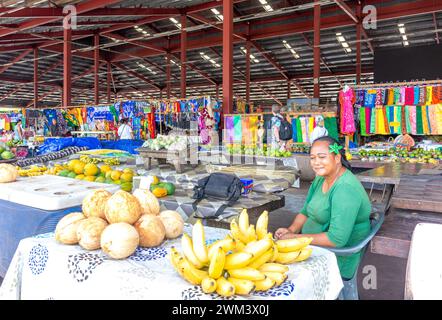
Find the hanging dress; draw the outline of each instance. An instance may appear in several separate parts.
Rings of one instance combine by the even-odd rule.
[[[348,91],[340,90],[339,96],[341,107],[342,112],[341,125],[340,124],[341,133],[346,134],[352,134],[356,131],[355,126],[353,106],[355,99],[354,92],[352,88],[348,88]]]

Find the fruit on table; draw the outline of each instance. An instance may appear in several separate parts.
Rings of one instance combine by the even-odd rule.
[[[105,174],[110,171],[112,171],[112,167],[106,164],[101,166],[100,167],[100,172]]]
[[[132,182],[122,182],[121,185],[121,189],[128,192],[131,192],[133,188],[133,186]]]
[[[137,198],[131,194],[123,190],[119,190],[114,194],[106,201],[105,208],[105,215],[108,222],[111,223],[125,222],[131,224],[135,223],[142,215],[142,209],[140,204]]]
[[[167,191],[166,189],[161,187],[159,187],[155,188],[152,192],[157,198],[161,198],[162,197],[167,196]]]
[[[67,176],[67,177],[72,178],[76,178],[77,176],[75,172],[69,172]]]
[[[78,242],[77,230],[80,222],[87,218],[80,212],[73,212],[63,217],[58,223],[55,230],[55,239],[59,242],[66,244],[77,244]]]
[[[106,180],[105,177],[101,176],[99,176],[95,178],[95,182],[100,183],[105,183]]]
[[[231,224],[231,233],[224,238],[215,242],[207,247],[209,260],[205,263],[201,253],[204,249],[202,245],[204,237],[204,230],[201,223],[195,223],[192,230],[193,240],[185,233],[182,237],[182,254],[175,249],[171,248],[171,259],[172,265],[180,276],[193,285],[201,285],[203,292],[209,293],[215,291],[222,296],[241,295],[247,295],[254,291],[265,291],[286,281],[289,269],[285,264],[297,263],[309,258],[313,249],[307,245],[311,242],[310,238],[297,238],[290,241],[277,243],[272,239],[272,234],[267,232],[268,215],[265,211],[258,219],[259,223],[256,227],[257,233],[254,225],[249,224],[248,214],[245,210],[241,215],[240,221],[241,229],[234,219]],[[278,253],[278,247],[282,247],[285,252]],[[209,275],[204,275],[206,269]],[[280,259],[284,263],[277,263]],[[216,285],[212,282],[216,280]]]
[[[143,189],[137,189],[135,190],[134,190],[133,194],[138,200],[141,206],[143,215],[144,214],[149,214],[156,215],[160,214],[160,206],[159,202],[157,198],[154,194],[147,190]]]
[[[139,234],[140,238],[140,246],[145,247],[153,247],[157,246],[161,244],[165,238],[166,231],[164,226],[161,220],[158,216],[154,215],[144,214],[134,225]]]
[[[79,174],[74,178],[76,179],[83,180],[85,176],[83,174]]]
[[[5,183],[12,182],[16,181],[16,180],[18,176],[18,170],[13,166],[9,164],[0,164],[0,183]]]
[[[161,212],[160,211],[159,217],[161,220],[165,228],[166,236],[167,239],[174,239],[180,236],[183,232],[184,225],[184,221],[182,217],[178,212],[171,210],[166,210]]]
[[[103,189],[99,189],[91,192],[83,199],[82,204],[82,211],[86,217],[98,217],[106,220],[105,212],[104,208],[106,203],[112,195],[109,191]]]
[[[167,195],[173,195],[175,192],[175,185],[173,183],[167,182],[161,182],[156,186],[158,186],[167,190]]]
[[[77,159],[72,159],[74,160],[70,160],[68,163],[68,167],[69,171],[74,171],[75,167],[77,164],[81,164],[81,161]]]
[[[120,179],[121,175],[122,175],[122,171],[117,170],[113,170],[110,175],[111,179],[115,181]]]
[[[1,159],[6,160],[8,160],[14,158],[14,154],[12,152],[8,151],[3,151],[0,155]]]
[[[129,182],[133,181],[133,174],[131,173],[126,172],[125,174],[124,171],[122,175],[121,173],[120,180],[123,182]]]
[[[107,221],[101,218],[93,216],[80,221],[77,230],[77,236],[79,245],[83,248],[87,250],[96,250],[100,248],[100,243],[101,235],[103,231],[108,225]]]
[[[112,258],[117,259],[123,259],[129,256],[134,253],[139,244],[139,235],[135,227],[130,224],[123,222],[119,222],[117,223],[113,223],[107,226],[103,231],[101,235],[100,244],[103,251]]]
[[[84,181],[95,182],[96,177],[94,176],[85,176],[83,179]]]
[[[6,148],[2,146],[0,146],[0,154],[4,152],[5,150],[6,152]]]
[[[74,169],[73,171],[78,175],[82,174],[84,173],[84,169],[86,164],[82,162],[79,162],[74,165]]]
[[[66,177],[68,176],[70,172],[70,171],[66,169],[61,171],[57,174],[59,176]]]
[[[99,169],[96,165],[92,163],[89,163],[84,166],[84,174],[87,176],[95,176],[100,173]]]

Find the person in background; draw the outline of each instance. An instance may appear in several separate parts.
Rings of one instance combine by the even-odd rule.
[[[273,149],[278,149],[282,151],[286,149],[285,148],[286,141],[281,140],[279,135],[279,131],[283,117],[281,114],[281,107],[278,105],[273,105],[272,108],[273,118],[272,116],[271,121],[272,144],[271,144]]]
[[[17,140],[23,140],[24,132],[23,133],[22,122],[20,118],[16,123],[14,130],[14,139]]]
[[[315,140],[324,136],[328,136],[328,131],[324,126],[324,119],[322,115],[316,117],[316,126],[312,132],[310,138],[311,143],[313,143]]]
[[[57,126],[57,122],[55,118],[53,118],[50,127],[51,136],[54,137],[60,136],[59,135],[59,134]]]
[[[118,136],[120,140],[123,139],[133,139],[133,132],[131,127],[129,126],[127,117],[121,120],[121,123],[118,129]]]
[[[290,227],[277,229],[275,233],[275,239],[287,239],[301,237],[313,237],[312,245],[337,248],[353,246],[359,243],[370,233],[371,227],[370,223],[371,203],[366,191],[356,176],[351,172],[352,168],[346,158],[344,148],[332,137],[327,136],[315,139],[310,152],[310,164],[316,175],[308,192],[306,200],[302,209],[295,217]],[[357,269],[362,253],[360,252],[347,256],[338,256],[337,260],[341,275],[344,280],[348,280],[352,278]]]

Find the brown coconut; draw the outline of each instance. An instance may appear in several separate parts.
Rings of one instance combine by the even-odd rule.
[[[58,223],[55,230],[55,239],[59,242],[66,244],[78,244],[77,230],[80,222],[87,218],[80,212],[74,212],[69,214],[68,214],[61,219]]]
[[[86,217],[98,217],[106,220],[105,211],[105,205],[107,201],[112,195],[109,191],[103,189],[99,189],[93,191],[86,196],[83,200],[82,204],[82,208],[83,212]]]
[[[160,245],[163,241],[165,237],[166,231],[164,226],[161,220],[158,216],[146,214],[141,216],[141,217],[134,225],[140,236],[140,246],[145,247],[154,247]]]
[[[112,223],[125,222],[131,224],[135,223],[142,215],[142,211],[141,206],[138,201],[136,197],[129,193],[125,191],[120,190],[111,196],[107,201],[105,205],[105,216],[108,222],[112,224]]]
[[[184,221],[182,217],[178,212],[171,210],[165,210],[167,211],[162,211],[159,216],[165,228],[166,234],[166,238],[169,239],[174,239],[180,236],[183,232],[184,225]]]
[[[107,221],[101,218],[97,217],[90,217],[79,222],[79,225],[77,229],[77,236],[79,243],[81,247],[87,250],[96,250],[100,248],[100,241],[101,235],[103,231],[108,225]]]

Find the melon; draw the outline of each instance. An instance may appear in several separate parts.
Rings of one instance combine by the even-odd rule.
[[[160,205],[158,200],[153,193],[145,189],[137,189],[135,190],[134,190],[133,194],[138,200],[142,208],[143,214],[147,214],[158,215],[160,212]]]
[[[158,216],[148,214],[144,214],[134,225],[140,236],[140,246],[145,247],[154,247],[160,245],[163,241],[165,237],[166,231],[164,226],[161,220]]]
[[[112,195],[109,191],[102,189],[97,189],[88,194],[83,200],[82,205],[82,211],[86,217],[98,217],[106,220],[105,211],[105,205],[108,200]]]
[[[13,165],[7,164],[0,164],[0,183],[5,183],[12,182],[16,181],[18,175],[18,171]]]
[[[87,218],[80,212],[75,212],[68,214],[61,219],[58,223],[55,230],[55,239],[59,242],[66,244],[77,244],[78,242],[77,230],[80,222]]]
[[[178,212],[171,210],[165,210],[167,211],[162,211],[159,216],[165,228],[166,234],[166,238],[169,239],[174,239],[180,236],[183,232],[184,225],[184,221],[182,217]]]
[[[129,193],[125,191],[119,190],[108,199],[105,205],[105,216],[108,222],[112,224],[113,223],[125,222],[131,224],[135,223],[142,215],[142,208],[139,202],[136,197]]]
[[[100,243],[101,235],[103,231],[108,225],[107,221],[101,218],[92,216],[88,218],[80,221],[77,230],[77,236],[79,245],[83,248],[87,250],[96,250],[100,248]]]
[[[134,253],[139,243],[140,238],[138,233],[134,226],[124,222],[109,224],[103,231],[101,235],[100,244],[102,249],[104,253],[115,259],[123,259],[129,256]]]

